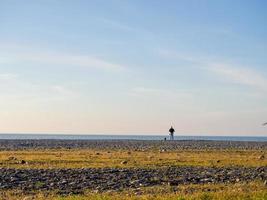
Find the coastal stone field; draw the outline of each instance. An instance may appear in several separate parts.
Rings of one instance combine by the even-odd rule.
[[[0,199],[104,199],[221,199],[267,199],[267,142],[204,141],[136,141],[132,140],[96,141],[52,140],[0,140]]]
[[[188,140],[166,141],[132,140],[9,140],[0,140],[0,150],[8,150],[31,149],[56,149],[60,148],[71,149],[83,148],[96,149],[119,150],[117,149],[130,150],[149,150],[154,149],[177,150],[183,150],[187,149],[194,150],[200,150],[215,149],[219,150],[224,149],[233,149],[246,150],[250,149],[259,150],[267,149],[267,142],[239,141],[222,141]]]
[[[109,190],[118,191],[131,188],[137,189],[141,187],[149,187],[157,185],[164,185],[177,186],[181,184],[185,184],[230,183],[249,182],[257,180],[264,181],[267,185],[267,167],[249,168],[232,167],[222,168],[194,167],[171,167],[173,168],[153,169],[122,169],[118,168],[88,169],[24,169],[0,169],[1,179],[0,189],[19,189],[23,191],[36,190],[56,190],[62,193],[68,194],[75,193],[81,193],[86,189],[91,189],[97,192],[105,191]]]

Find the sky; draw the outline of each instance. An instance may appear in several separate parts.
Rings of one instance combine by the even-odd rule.
[[[222,135],[267,136],[267,127],[262,125],[267,119],[267,2],[263,0],[225,0],[221,1],[207,0],[89,0],[0,0],[0,133],[58,133],[83,134],[166,134],[171,124],[176,130],[176,135]]]

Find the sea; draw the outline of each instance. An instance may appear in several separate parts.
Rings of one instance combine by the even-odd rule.
[[[2,133],[4,134],[0,134],[0,140],[3,139],[14,139],[18,140],[22,139],[31,140],[41,140],[45,139],[52,140],[164,140],[164,138],[169,138],[168,135],[140,135],[142,134],[134,135],[112,135],[92,134],[88,135],[74,134],[71,135],[67,134],[12,134],[8,134]],[[181,135],[177,135],[173,138],[176,140],[201,140],[224,141],[249,141],[266,142],[267,140],[267,136],[260,136],[256,137],[248,136],[191,136]]]

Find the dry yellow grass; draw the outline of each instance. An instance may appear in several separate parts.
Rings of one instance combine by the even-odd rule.
[[[109,167],[146,167],[155,168],[167,166],[184,166],[188,165],[193,166],[245,166],[249,167],[254,166],[267,166],[266,151],[248,150],[241,151],[235,150],[227,150],[221,151],[217,150],[207,151],[196,151],[196,150],[160,152],[155,150],[145,151],[128,151],[116,150],[110,151],[87,149],[64,150],[52,149],[45,150],[31,150],[9,151],[0,151],[0,167],[17,168],[83,168],[92,167],[96,168]],[[123,199],[128,200],[138,200],[136,199],[147,200],[151,199],[160,200],[178,200],[187,199],[191,200],[195,199],[210,200],[208,199],[223,200],[234,199],[238,200],[245,199],[256,199],[260,200],[267,199],[267,191],[266,186],[261,182],[254,182],[250,183],[226,184],[194,185],[181,185],[177,187],[163,186],[148,188],[142,188],[136,194],[136,191],[109,192],[98,194],[88,190],[82,195],[62,196],[58,195],[53,190],[48,193],[35,191],[33,194],[25,194],[20,191],[10,191],[0,190],[0,200],[58,200],[119,200]],[[21,160],[25,160],[28,164],[20,164]],[[122,161],[127,161],[127,164],[122,164]]]
[[[54,193],[43,193],[37,192],[33,194],[23,194],[19,191],[4,191],[0,192],[0,200],[21,200],[19,199],[28,200],[188,200],[208,200],[212,199],[217,200],[241,200],[245,199],[250,200],[263,200],[267,199],[267,192],[266,187],[263,183],[257,182],[251,182],[253,183],[241,184],[227,184],[205,185],[183,185],[176,187],[165,186],[148,188],[142,188],[139,192],[133,191],[113,192],[109,192],[98,194],[90,191],[86,191],[84,195],[79,195],[61,196]]]
[[[110,151],[86,149],[64,150],[58,150],[48,149],[46,150],[32,150],[10,151],[0,151],[0,167],[17,168],[87,168],[91,167],[95,168],[108,167],[152,167],[150,168],[169,166],[183,166],[187,165],[194,166],[231,166],[235,165],[240,166],[267,166],[266,151],[246,150],[242,151],[232,150],[218,151],[220,150],[206,151],[197,151],[193,150],[183,151],[173,151],[161,152],[154,150],[142,152],[143,151],[128,151],[116,150]],[[28,164],[19,164],[21,160],[25,160]],[[122,161],[127,161],[127,164],[122,164]]]

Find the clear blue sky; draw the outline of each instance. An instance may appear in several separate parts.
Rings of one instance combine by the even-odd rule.
[[[226,0],[222,1],[204,0],[152,0],[97,0],[91,1],[71,0],[0,0],[0,132],[67,133],[80,133],[153,134],[166,133],[170,125],[175,126],[177,134],[190,135],[267,135],[267,127],[260,126],[267,118],[267,2],[263,0]]]

